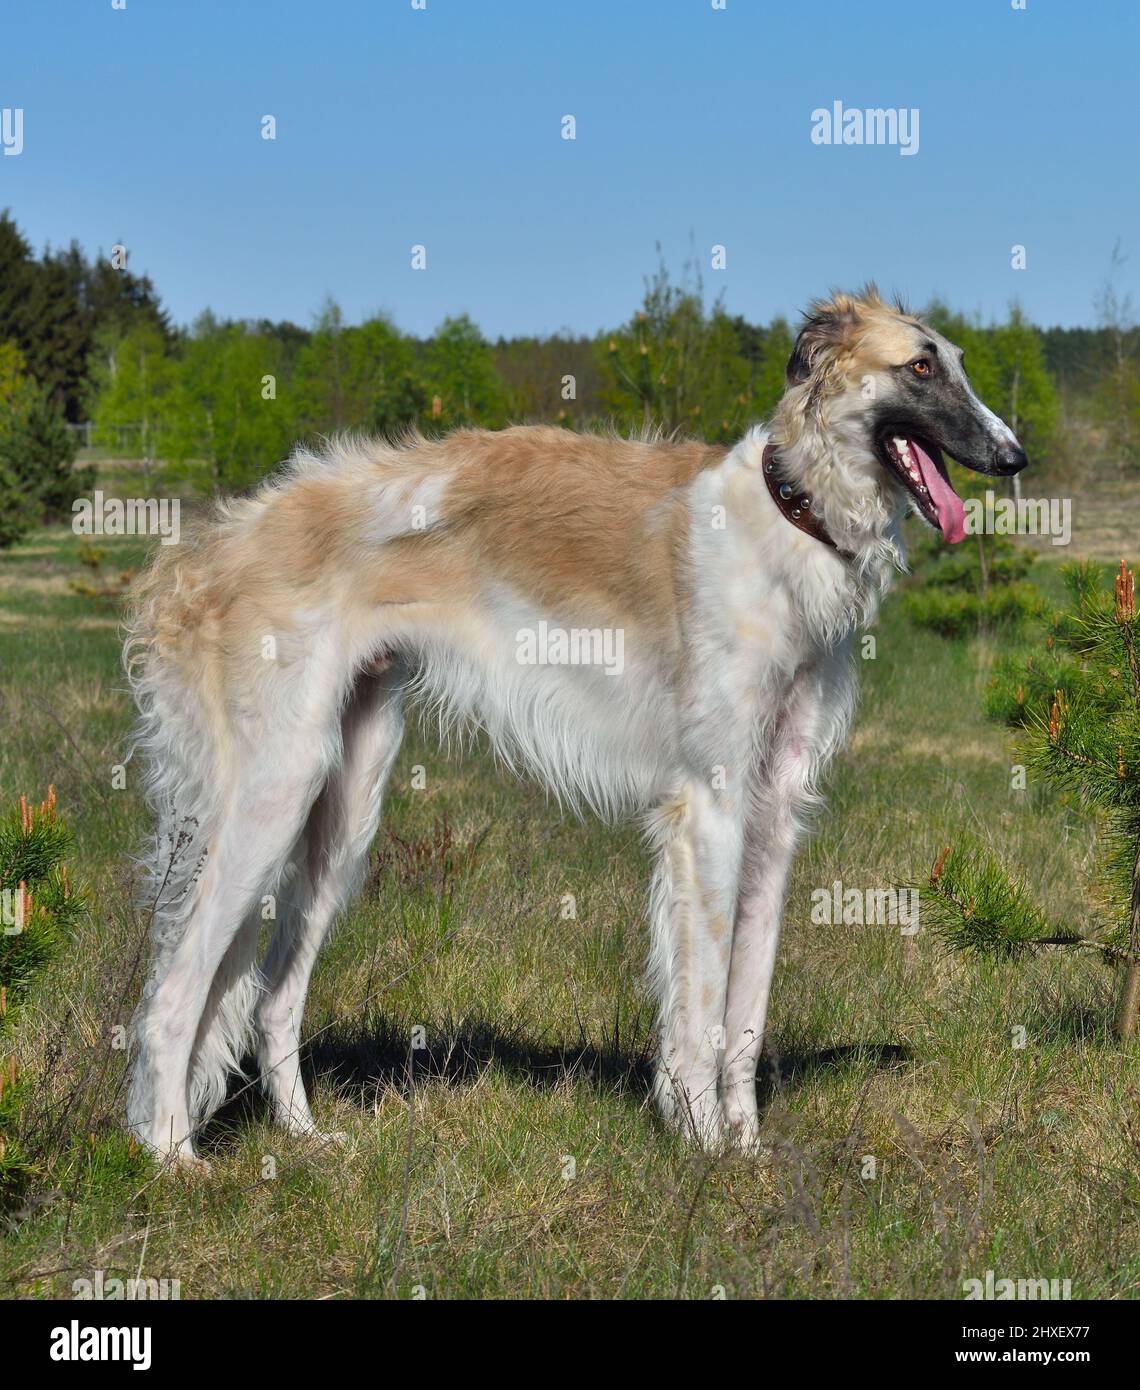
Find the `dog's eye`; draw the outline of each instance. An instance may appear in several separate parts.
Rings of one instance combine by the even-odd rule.
[[[931,375],[932,368],[928,359],[918,359],[910,364],[914,374],[920,377],[927,377]]]

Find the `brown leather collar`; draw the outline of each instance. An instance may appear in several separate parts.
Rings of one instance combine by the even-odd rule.
[[[769,441],[763,452],[763,473],[770,495],[783,516],[793,525],[802,531],[842,554],[822,520],[813,509],[813,499],[793,489],[790,483],[781,481],[777,446]]]

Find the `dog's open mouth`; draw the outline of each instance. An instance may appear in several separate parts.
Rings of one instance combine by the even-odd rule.
[[[965,538],[965,510],[963,502],[950,483],[941,451],[936,445],[918,438],[888,431],[881,439],[882,449],[892,469],[908,489],[920,513],[928,523],[939,529],[948,542],[957,543]]]

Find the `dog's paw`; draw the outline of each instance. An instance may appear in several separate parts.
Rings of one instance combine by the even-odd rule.
[[[346,1131],[325,1131],[313,1130],[310,1136],[312,1141],[322,1146],[337,1147],[346,1147],[350,1141],[350,1134]]]
[[[741,1102],[731,1090],[726,1099],[722,1102],[724,1111],[724,1140],[726,1150],[746,1156],[756,1157],[761,1153],[763,1147],[760,1140],[760,1121],[756,1106]],[[754,1083],[750,1080],[747,1087],[754,1092]]]
[[[350,1140],[350,1134],[346,1131],[322,1131],[315,1124],[291,1126],[289,1132],[292,1137],[303,1142],[306,1147],[315,1149],[328,1148],[337,1148],[347,1146]]]
[[[210,1161],[189,1150],[180,1149],[163,1157],[162,1163],[164,1171],[174,1175],[193,1178],[208,1177],[212,1172],[213,1166]]]
[[[658,1112],[664,1124],[704,1152],[710,1154],[720,1153],[724,1145],[724,1116],[716,1091],[715,1082],[690,1089],[671,1079],[663,1069],[658,1075],[656,1087],[656,1100]]]
[[[761,1156],[765,1148],[761,1141],[757,1117],[731,1117],[726,1120],[723,1134],[725,1151],[746,1157],[756,1158]]]

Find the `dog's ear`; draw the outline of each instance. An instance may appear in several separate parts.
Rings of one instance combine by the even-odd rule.
[[[816,301],[807,312],[786,368],[786,379],[789,386],[799,385],[809,380],[818,369],[826,356],[832,355],[849,341],[858,320],[858,312],[855,302],[847,296],[838,295],[828,301]]]

